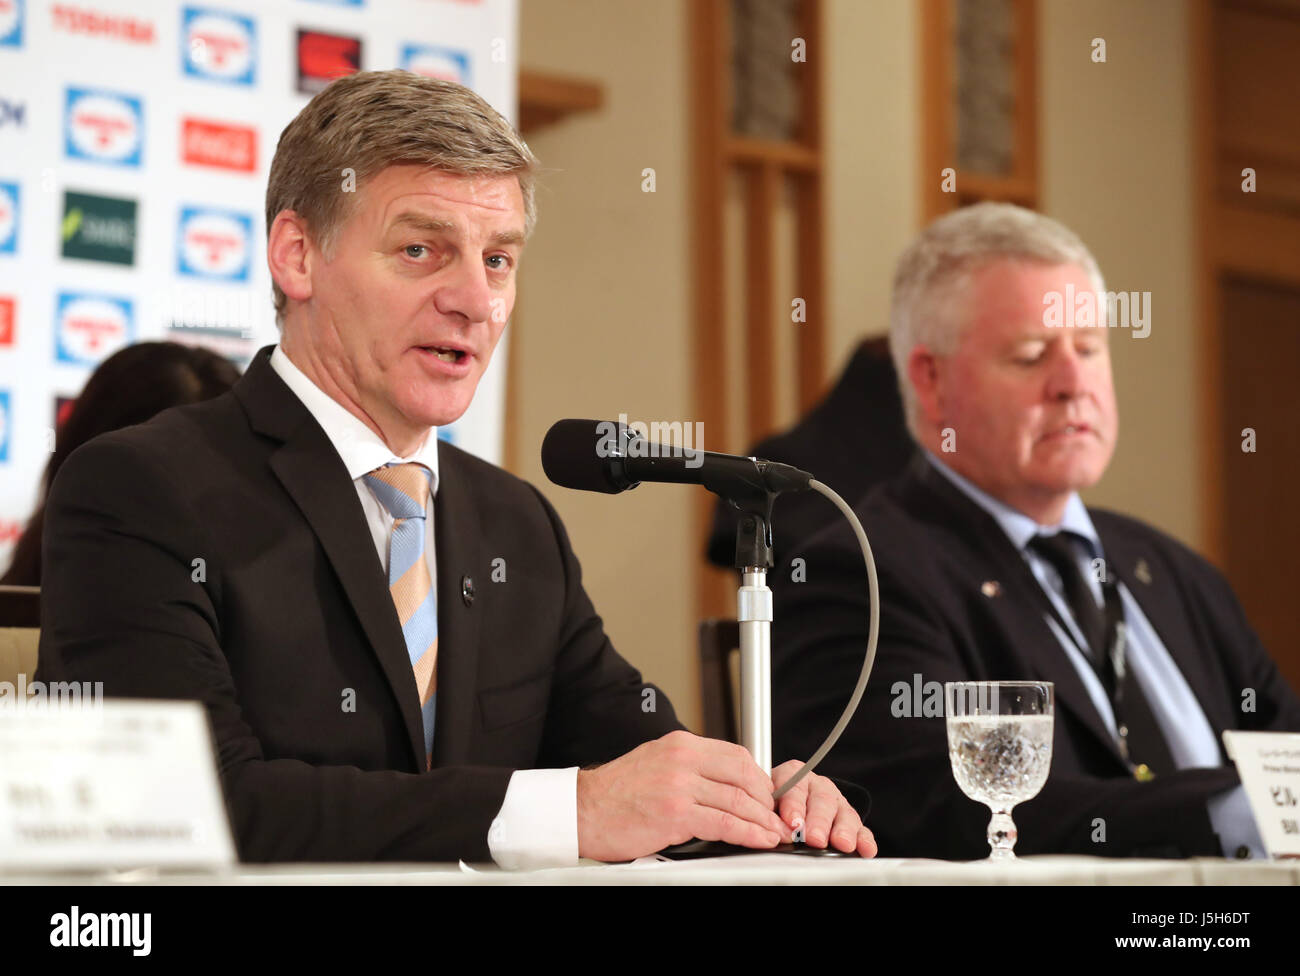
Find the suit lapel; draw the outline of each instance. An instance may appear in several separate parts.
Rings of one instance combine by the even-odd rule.
[[[903,504],[921,520],[937,524],[958,536],[961,544],[954,552],[967,554],[963,567],[971,593],[980,593],[989,614],[1010,639],[1006,652],[1025,669],[1019,673],[994,676],[993,680],[1041,680],[1053,682],[1056,703],[1071,712],[1116,759],[1123,764],[1119,750],[1073,664],[1045,620],[1052,607],[1025,560],[995,520],[940,473],[919,452],[913,458],[902,482]],[[983,586],[996,580],[998,590],[990,596]]]
[[[260,350],[235,390],[257,431],[282,442],[270,459],[270,466],[311,527],[339,579],[387,679],[403,718],[411,748],[412,769],[423,770],[424,736],[414,676],[400,623],[353,484],[326,434],[297,397],[285,385],[269,362],[270,346]]]
[[[480,609],[473,597],[474,588],[481,589],[487,580],[481,576],[487,567],[477,505],[468,487],[468,477],[458,452],[444,443],[439,445],[439,484],[434,504],[438,605],[438,698],[434,747],[434,766],[458,765],[470,760],[469,754],[478,677]]]

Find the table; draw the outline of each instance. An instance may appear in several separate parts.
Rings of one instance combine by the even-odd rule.
[[[576,867],[519,872],[504,871],[492,865],[438,864],[347,864],[239,865],[226,873],[164,872],[148,869],[126,872],[0,874],[0,885],[236,885],[797,885],[901,885],[918,886],[1003,885],[1118,886],[1130,885],[1300,885],[1300,861],[1231,861],[1222,859],[1146,860],[1066,856],[1030,856],[1009,864],[984,861],[956,862],[922,859],[891,859],[821,858],[757,852],[750,855],[671,862],[651,857],[627,864],[611,865],[585,861]]]

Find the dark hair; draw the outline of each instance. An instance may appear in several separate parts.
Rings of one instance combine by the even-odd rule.
[[[41,546],[45,504],[51,484],[61,465],[76,448],[100,434],[146,421],[167,408],[207,400],[229,390],[239,380],[240,373],[227,359],[207,349],[170,342],[142,342],[124,348],[103,361],[94,372],[55,434],[55,448],[43,476],[40,502],[15,548],[13,559],[0,584],[40,586]]]

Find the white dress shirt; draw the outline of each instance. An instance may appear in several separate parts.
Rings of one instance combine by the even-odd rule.
[[[400,458],[358,418],[315,385],[277,346],[270,357],[270,364],[320,425],[346,467],[357,493],[385,576],[387,580],[388,550],[394,520],[363,479],[366,474],[388,463],[420,463],[432,470],[431,492],[426,511],[426,558],[436,594],[437,576],[433,508],[439,484],[438,441],[436,428],[432,428],[422,445],[408,457]],[[495,862],[505,869],[522,869],[576,865],[578,859],[576,786],[578,767],[563,769],[516,770],[510,779],[504,801],[488,832],[489,849]]]

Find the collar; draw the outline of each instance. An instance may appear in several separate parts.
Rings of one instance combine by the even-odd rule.
[[[416,462],[424,465],[432,471],[431,492],[436,495],[439,482],[438,445],[437,428],[431,428],[422,445],[410,457],[400,458],[364,423],[322,390],[297,367],[277,345],[271,353],[270,365],[304,405],[323,430],[346,467],[350,478],[355,480],[385,464]]]
[[[1071,531],[1088,541],[1095,557],[1103,554],[1099,536],[1077,492],[1072,492],[1068,500],[1060,524],[1053,526],[1043,526],[1024,514],[993,497],[953,470],[930,451],[922,447],[922,452],[928,461],[957,488],[992,517],[1017,549],[1023,552],[1031,539],[1037,535],[1051,535],[1061,531]]]

